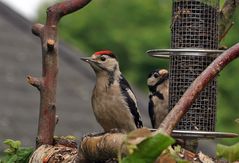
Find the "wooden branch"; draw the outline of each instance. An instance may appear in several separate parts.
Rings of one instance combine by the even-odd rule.
[[[48,144],[52,145],[53,141],[54,132],[56,119],[55,120],[56,114],[56,92],[58,69],[58,48],[57,31],[57,27],[58,23],[63,16],[71,13],[83,7],[88,4],[91,0],[68,0],[58,3],[48,8],[47,13],[47,17],[45,25],[39,24],[34,24],[32,27],[32,33],[39,37],[40,37],[42,46],[42,80],[39,80],[30,76],[27,77],[29,83],[36,87],[40,90],[40,110],[38,126],[38,132],[36,145],[39,146],[43,144]]]
[[[64,146],[58,145],[54,146],[50,145],[42,145],[36,150],[34,152],[31,157],[29,161],[29,163],[39,163],[56,162],[67,163],[72,162],[70,163],[76,162],[77,159],[79,159],[78,156],[78,152],[77,148],[66,147]]]
[[[239,0],[226,0],[221,10],[220,9],[219,24],[219,41],[221,41],[226,35],[231,28],[233,24],[233,16],[239,4]]]
[[[33,77],[29,75],[27,77],[27,82],[31,85],[35,87],[40,91],[43,85],[43,83],[41,79],[34,77]]]
[[[30,158],[29,163],[40,163],[53,162],[70,163],[68,162],[75,163],[92,163],[86,159],[85,158],[81,151],[78,151],[77,149],[77,145],[76,140],[68,137],[54,137],[53,145],[42,145],[36,149]]]
[[[44,27],[44,25],[37,23],[38,24],[34,24],[32,27],[32,33],[37,36],[40,37],[42,33],[42,31]]]
[[[47,26],[56,25],[63,16],[69,14],[82,8],[88,4],[91,0],[66,0],[64,1],[56,4],[52,6],[47,9]]]
[[[94,136],[88,136],[84,137],[81,143],[80,148],[81,151],[85,158],[87,158],[91,161],[105,161],[111,158],[117,158],[118,153],[123,143],[126,139],[127,135],[122,133],[106,133],[106,134]],[[126,154],[127,152],[126,148],[122,148],[121,152],[122,154]]]
[[[215,76],[228,64],[239,56],[239,43],[227,50],[219,56],[201,73],[193,82],[190,86],[185,92],[178,102],[169,113],[159,127],[158,131],[162,131],[165,133],[170,135],[175,126],[186,113],[200,93]]]

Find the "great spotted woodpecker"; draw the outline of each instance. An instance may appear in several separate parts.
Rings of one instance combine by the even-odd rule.
[[[96,75],[96,83],[92,95],[92,103],[93,111],[97,121],[103,128],[107,132],[112,129],[116,129],[123,130],[127,132],[134,130],[137,128],[141,128],[143,125],[140,114],[138,110],[135,96],[129,84],[120,71],[119,64],[116,57],[113,52],[108,50],[96,52],[90,57],[80,58],[84,61],[90,64],[94,71]]]
[[[168,105],[169,79],[168,81],[169,74],[167,70],[165,69],[157,69],[153,71],[148,75],[147,83],[149,91],[149,99],[148,110],[151,121],[152,127],[154,128],[158,128],[160,124],[168,113]]]

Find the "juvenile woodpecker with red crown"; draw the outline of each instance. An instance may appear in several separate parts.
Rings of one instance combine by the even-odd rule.
[[[165,117],[168,113],[168,106],[169,86],[169,79],[168,81],[169,74],[167,70],[165,69],[157,69],[153,71],[148,75],[147,83],[149,90],[150,94],[149,95],[149,99],[148,110],[151,121],[152,127],[154,128],[158,128],[161,123],[164,119]]]
[[[116,57],[113,53],[114,52],[107,50],[96,52],[90,57],[80,58],[84,61],[90,64],[94,71],[96,75],[96,83],[92,95],[92,103],[93,111],[97,121],[103,128],[107,132],[112,129],[116,129],[123,130],[127,132],[134,130],[143,126],[141,119],[140,114],[137,107],[137,102],[134,94],[129,84],[120,71],[119,64]]]

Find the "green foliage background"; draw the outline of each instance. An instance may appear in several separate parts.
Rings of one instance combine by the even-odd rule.
[[[59,32],[62,39],[74,46],[78,48],[87,55],[90,55],[94,52],[99,50],[108,49],[112,50],[119,58],[121,69],[124,74],[129,81],[137,85],[141,88],[146,91],[146,79],[149,72],[156,68],[168,68],[168,61],[164,59],[151,58],[145,54],[146,50],[157,48],[170,48],[170,34],[171,12],[171,1],[165,0],[152,0],[148,1],[144,0],[132,0],[128,1],[118,0],[93,0],[90,4],[83,9],[70,15],[66,16],[61,20]],[[239,106],[237,102],[239,101],[239,88],[238,84],[239,78],[239,59],[235,61],[225,68],[218,78],[218,100],[217,123],[217,130],[220,131],[234,132],[238,133],[239,129],[239,124],[235,122],[235,119],[239,118]],[[222,44],[229,47],[238,42],[239,38],[239,13],[238,9],[234,19],[236,23],[222,42]],[[225,142],[234,142],[239,141],[239,139],[229,139]],[[40,19],[43,23],[45,19],[45,15],[41,14]],[[45,13],[46,7],[41,7],[40,13]]]
[[[7,139],[3,142],[7,147],[4,151],[3,155],[0,155],[0,163],[28,163],[29,161],[29,159],[33,151],[33,148],[29,147],[23,147],[21,146],[21,142],[17,140],[15,141],[11,139]]]

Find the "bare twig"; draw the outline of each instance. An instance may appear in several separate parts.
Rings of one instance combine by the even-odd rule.
[[[38,89],[40,91],[43,85],[43,83],[41,79],[34,77],[33,77],[29,75],[27,77],[27,82]]]
[[[43,30],[44,25],[40,24],[34,24],[32,27],[32,33],[37,36],[40,37],[42,33],[42,28]]]
[[[233,16],[239,4],[239,0],[226,0],[221,10],[220,9],[219,26],[219,41],[221,41],[226,35],[233,25]]]
[[[88,4],[91,0],[66,0],[64,1],[56,4],[52,6],[47,9],[47,23],[45,23],[49,26],[58,24],[59,20],[64,16],[71,13],[76,11],[82,8]]]
[[[161,124],[159,128],[159,130],[163,131],[165,133],[170,135],[172,131],[176,125],[188,110],[199,94],[215,76],[228,64],[233,60],[239,56],[239,43],[227,50],[213,61],[194,81],[190,86],[185,92],[178,102],[169,113]]]
[[[56,109],[56,88],[57,84],[58,64],[58,50],[57,31],[57,27],[58,23],[63,16],[71,13],[83,7],[88,4],[92,0],[67,0],[56,4],[48,8],[47,13],[47,17],[45,25],[39,24],[34,24],[32,27],[32,31],[36,36],[40,37],[42,46],[42,79],[37,79],[30,76],[27,77],[29,83],[36,87],[40,90],[40,111],[38,127],[37,146],[44,144],[53,144],[53,138],[55,125]]]
[[[221,34],[219,38],[219,43],[222,39],[226,38],[225,37],[228,33],[232,27],[235,23],[233,22],[231,22],[229,26],[223,31],[225,32]]]

